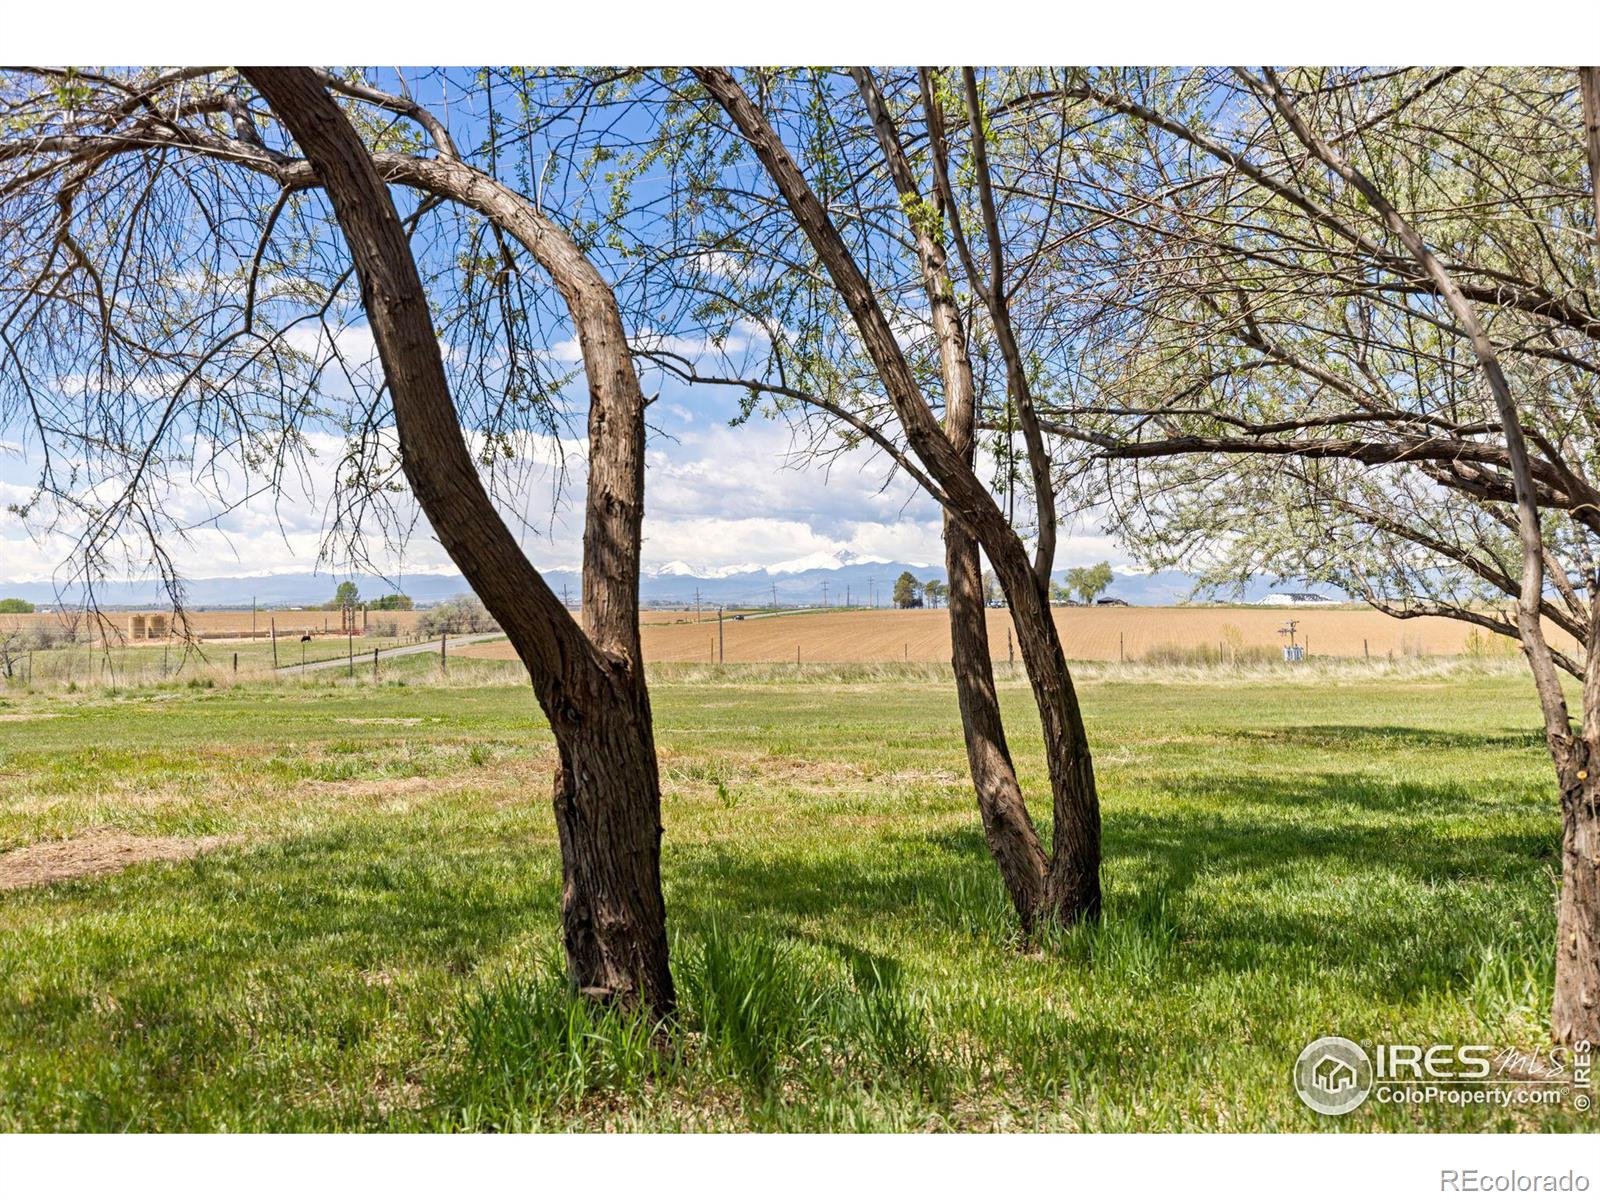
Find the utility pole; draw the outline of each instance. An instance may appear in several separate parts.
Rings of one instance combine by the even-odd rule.
[[[823,581],[822,585],[823,601],[823,607],[828,607],[828,590],[829,586],[827,582]]]
[[[778,603],[775,580],[771,585],[772,595],[772,607],[776,610],[778,607]]]
[[[846,602],[845,607],[850,608],[850,595],[851,597],[850,585],[847,584],[846,595]]]
[[[723,631],[723,606],[719,605],[717,610],[718,620],[718,660],[719,664],[725,662],[725,649]]]
[[[696,624],[701,623],[701,603],[700,588],[697,586],[695,590],[695,600]]]

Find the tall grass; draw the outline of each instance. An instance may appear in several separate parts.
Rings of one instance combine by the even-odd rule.
[[[455,1022],[465,1046],[465,1063],[450,1101],[450,1118],[469,1128],[516,1128],[530,1114],[576,1106],[595,1094],[638,1096],[671,1065],[670,1051],[662,1027],[641,1011],[595,1005],[578,996],[567,983],[559,958],[547,955],[526,976],[506,973],[469,991],[459,1002]]]
[[[1229,644],[1225,642],[1192,646],[1165,643],[1154,645],[1137,660],[1140,664],[1155,667],[1165,666],[1227,668],[1245,668],[1275,665],[1283,661],[1282,649],[1273,646]]]
[[[576,994],[564,976],[558,956],[544,956],[527,976],[504,975],[468,990],[457,1007],[456,1025],[466,1053],[441,1110],[446,1125],[492,1130],[556,1127],[589,1108],[619,1101],[646,1102],[652,1097],[720,1096],[759,1106],[780,1105],[787,1084],[818,1094],[892,1078],[900,1085],[942,1093],[941,1062],[929,1047],[930,1029],[924,1003],[907,991],[897,964],[844,946],[833,956],[807,956],[791,940],[767,931],[734,932],[715,917],[694,937],[677,939],[674,951],[679,1006],[670,1020],[657,1022],[637,1011],[595,1005]]]

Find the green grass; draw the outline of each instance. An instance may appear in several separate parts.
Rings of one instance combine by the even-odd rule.
[[[953,694],[939,668],[680,668],[658,671],[653,692],[665,795],[664,871],[682,1013],[669,1029],[575,1002],[561,975],[557,910],[560,870],[548,798],[553,742],[514,663],[398,661],[384,685],[325,678],[209,687],[1,691],[0,722],[0,851],[92,830],[241,839],[201,858],[0,894],[0,1130],[630,1129],[1469,1130],[1593,1128],[1570,1110],[1365,1106],[1342,1119],[1315,1116],[1293,1094],[1288,1075],[1301,1046],[1317,1036],[1544,1048],[1559,826],[1530,684],[1505,667],[1180,672],[1110,667],[1086,673],[1082,690],[1104,800],[1106,921],[1022,951],[972,808]],[[1023,684],[1001,683],[1015,751],[1036,817],[1048,816],[1037,725]]]

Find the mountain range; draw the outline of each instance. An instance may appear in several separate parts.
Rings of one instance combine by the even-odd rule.
[[[647,608],[692,605],[766,605],[795,606],[888,604],[895,578],[907,570],[920,581],[945,578],[943,566],[824,556],[763,567],[749,565],[705,570],[683,562],[671,562],[641,573],[641,601]],[[289,607],[320,604],[330,599],[338,582],[349,579],[356,583],[362,596],[372,598],[399,590],[423,606],[470,591],[464,578],[457,573],[409,574],[397,582],[366,574],[290,573],[189,579],[185,582],[187,604],[192,608]],[[1118,574],[1107,595],[1138,605],[1171,605],[1189,598],[1195,580],[1183,572],[1168,571],[1143,574]],[[165,596],[156,580],[105,582],[96,588],[101,606],[166,608]],[[57,603],[56,588],[48,582],[0,583],[0,596],[14,596],[38,604]],[[569,568],[541,570],[552,589],[575,606],[582,588],[579,571]],[[1249,589],[1251,597],[1268,589],[1269,580]]]

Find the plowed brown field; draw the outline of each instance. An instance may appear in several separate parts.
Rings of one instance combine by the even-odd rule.
[[[1297,640],[1317,656],[1362,657],[1456,655],[1467,651],[1472,628],[1457,621],[1430,617],[1400,620],[1369,609],[1283,609],[1186,607],[1062,608],[1053,610],[1069,657],[1078,660],[1137,660],[1163,648],[1197,651],[1265,649],[1273,652],[1287,640],[1277,632],[1289,618],[1298,622]],[[948,661],[950,654],[948,619],[945,610],[855,610],[755,616],[722,622],[725,662],[794,662],[797,652],[803,662]],[[660,662],[715,661],[718,632],[715,616],[696,624],[692,618],[649,613],[641,631],[646,659]],[[1006,610],[987,612],[991,648],[997,661],[1005,661],[1011,625]],[[468,657],[511,658],[511,649],[505,642],[463,648],[459,653]],[[1510,644],[1494,638],[1494,653],[1510,652]],[[1473,645],[1482,650],[1482,634]]]

